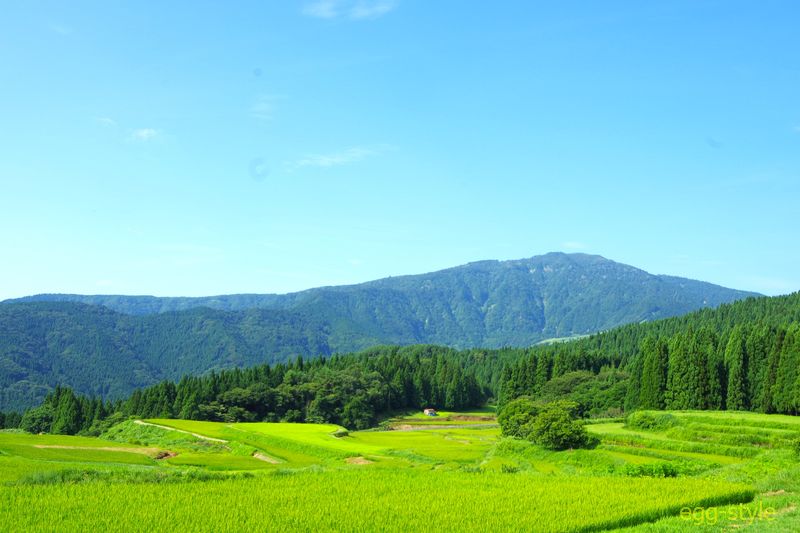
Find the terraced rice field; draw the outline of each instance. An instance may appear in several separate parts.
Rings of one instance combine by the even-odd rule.
[[[144,426],[129,420],[108,432],[103,438],[67,437],[0,432],[0,519],[5,531],[57,530],[62,531],[108,530],[141,531],[160,529],[167,519],[175,530],[210,531],[287,530],[484,531],[488,530],[593,531],[627,527],[627,531],[721,531],[750,526],[753,531],[793,531],[800,527],[800,466],[787,444],[800,433],[800,419],[751,414],[672,412],[673,424],[662,430],[647,430],[607,421],[587,426],[602,441],[596,449],[552,452],[523,441],[502,438],[491,419],[478,427],[348,432],[336,425],[269,423],[233,424],[179,420],[148,420]],[[758,512],[766,507],[776,512],[768,518]],[[688,508],[694,513],[687,518],[679,515]]]

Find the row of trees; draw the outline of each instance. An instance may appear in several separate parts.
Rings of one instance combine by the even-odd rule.
[[[571,358],[574,364],[564,365],[564,354],[570,352],[565,348],[561,350],[541,350],[535,351],[506,366],[501,372],[497,406],[501,408],[516,398],[529,397],[546,402],[566,399],[576,403],[576,413],[582,417],[620,416],[624,412],[626,398],[630,381],[628,372],[610,363],[595,369],[596,362],[606,358]],[[559,358],[563,364],[558,364]]]
[[[651,409],[710,409],[751,410],[768,413],[800,414],[800,324],[778,326],[738,324],[725,335],[720,335],[708,328],[691,329],[668,338],[649,337],[642,343],[641,356],[632,363],[627,407]]]
[[[114,405],[103,401],[98,398],[90,398],[76,395],[70,388],[58,387],[48,395],[40,406],[27,410],[23,416],[19,417],[17,426],[11,426],[7,417],[7,427],[18,427],[32,433],[77,434],[99,434],[103,423],[107,418],[109,414],[114,412]]]
[[[9,428],[18,428],[22,417],[19,413],[13,412],[0,412],[0,429]]]
[[[110,423],[131,416],[147,418],[159,417],[232,422],[247,421],[278,421],[334,423],[358,430],[373,426],[381,416],[392,411],[431,406],[454,410],[480,406],[486,401],[490,391],[479,383],[473,372],[464,369],[461,352],[436,346],[413,346],[404,348],[392,347],[377,348],[363,353],[304,361],[301,357],[291,363],[227,370],[197,377],[185,377],[177,383],[167,381],[136,391],[128,399],[107,403],[99,399],[74,395],[72,390],[60,387],[47,396],[43,404],[27,411],[18,425],[27,431],[67,434],[97,434]]]
[[[559,396],[576,401],[582,414],[610,414],[638,409],[712,409],[751,410],[768,413],[800,414],[800,293],[782,297],[752,299],[653,323],[626,326],[582,340],[534,350],[504,368],[500,376],[499,401],[501,406],[516,398],[527,396],[537,398]]]

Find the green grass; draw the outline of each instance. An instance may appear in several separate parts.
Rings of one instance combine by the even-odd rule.
[[[717,425],[724,425],[745,426],[762,427],[800,431],[800,418],[794,416],[786,415],[766,414],[736,411],[670,411],[671,414],[685,420],[698,421],[705,421]]]
[[[665,432],[651,432],[642,430],[625,428],[623,423],[605,423],[607,424],[586,425],[588,431],[599,436],[604,442],[635,447],[653,448],[681,452],[690,452],[711,455],[721,455],[744,458],[753,457],[759,453],[759,449],[749,445],[731,445],[714,442],[694,440],[698,435],[692,435],[688,432],[673,428]]]
[[[353,441],[363,446],[368,446],[374,450],[379,450],[378,454],[413,454],[431,463],[445,463],[449,462],[462,463],[477,462],[482,458],[498,437],[498,430],[487,429],[456,428],[452,429],[435,429],[423,431],[403,431],[361,432],[352,434]]]
[[[0,450],[4,450],[14,446],[50,446],[59,445],[92,448],[120,448],[122,449],[134,447],[129,443],[121,443],[109,442],[91,437],[86,437],[59,435],[49,435],[45,434],[39,435],[17,432],[0,432]]]
[[[714,465],[726,465],[739,463],[747,459],[723,455],[667,450],[651,447],[622,446],[613,444],[603,444],[598,448],[612,451],[616,450],[630,455],[645,456],[657,459],[672,460],[689,459]]]
[[[406,530],[467,531],[482,530],[594,531],[618,526],[633,531],[719,531],[749,526],[743,520],[696,524],[678,516],[682,507],[720,506],[707,511],[727,516],[769,505],[778,511],[776,520],[751,524],[752,531],[799,531],[800,523],[800,460],[788,446],[800,426],[800,419],[752,414],[701,412],[672,412],[674,424],[663,430],[634,429],[614,421],[587,424],[588,430],[602,439],[599,447],[588,450],[549,451],[525,441],[503,438],[495,424],[401,431],[362,431],[343,434],[340,426],[325,424],[253,423],[233,424],[179,420],[151,420],[164,428],[124,422],[108,431],[101,439],[0,432],[0,521],[8,531],[39,530],[79,531],[88,529],[149,530],[170,519],[171,528],[202,531],[275,530]],[[152,458],[160,451],[171,451],[171,456],[160,460]],[[278,465],[258,459],[254,453],[277,460]]]
[[[155,455],[156,450],[134,445],[102,441],[98,439],[92,438],[56,435],[32,435],[21,433],[1,433],[0,438],[0,450],[4,455],[42,461],[117,463],[150,465],[155,464],[151,456]]]
[[[234,471],[274,469],[275,465],[263,461],[251,456],[245,456],[229,454],[211,453],[185,453],[166,460],[167,464],[175,466],[188,466],[205,468],[211,471]]]
[[[417,411],[389,419],[383,425],[395,428],[405,426],[419,427],[422,426],[471,426],[496,425],[496,409],[492,406],[466,412],[437,411],[437,416],[430,416],[426,415],[421,411]]]
[[[195,433],[212,438],[226,440],[222,434],[229,425],[224,423],[189,420],[161,419],[147,419],[145,422],[173,428],[191,433]]]
[[[379,529],[385,531],[575,531],[579,529],[622,526],[669,516],[685,505],[726,503],[750,500],[753,491],[745,486],[698,479],[660,480],[619,478],[552,478],[524,475],[397,470],[346,470],[263,476],[253,479],[165,485],[111,485],[104,483],[51,486],[27,486],[0,489],[0,508],[8,531],[29,531],[39,529],[57,516],[58,531],[85,531],[88,523],[96,530],[161,530],[167,523],[171,529],[190,531],[253,531],[257,530],[358,531]]]
[[[130,443],[170,450],[188,450],[200,452],[222,452],[230,449],[225,444],[206,440],[184,433],[176,431],[167,431],[161,428],[138,424],[131,420],[115,425],[102,435],[103,439],[121,443]]]
[[[482,409],[477,409],[470,411],[437,411],[437,416],[430,416],[426,415],[421,411],[417,411],[400,418],[412,419],[433,420],[445,418],[462,417],[496,418],[496,411],[494,407],[486,407]]]
[[[349,436],[335,437],[334,434],[341,431],[346,432],[346,430],[340,426],[329,424],[298,424],[276,423],[250,423],[248,424],[235,424],[231,426],[232,429],[277,438],[300,442],[310,446],[341,453],[347,456],[357,455],[365,453],[365,446],[361,445]]]
[[[333,435],[344,430],[340,426],[324,424],[260,423],[239,423],[235,424],[155,419],[148,422],[208,436],[246,444],[277,458],[288,466],[304,467],[314,464],[343,464],[347,458],[363,456],[377,462],[403,459],[407,462],[425,464],[470,463],[479,461],[497,439],[500,431],[495,428],[478,429],[470,428],[434,429],[422,431],[375,431],[353,432],[339,438]]]

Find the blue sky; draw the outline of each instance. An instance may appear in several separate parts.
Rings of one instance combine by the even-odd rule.
[[[196,295],[244,292],[282,292],[434,270],[476,260],[520,258],[555,251],[595,253],[657,273],[679,275],[774,295],[800,289],[800,30],[800,5],[793,1],[724,1],[488,2],[387,0],[237,2],[235,9],[218,2],[5,2],[0,20],[0,227],[0,299],[42,292]]]

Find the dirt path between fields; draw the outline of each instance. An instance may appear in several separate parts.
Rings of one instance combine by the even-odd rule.
[[[132,453],[137,453],[150,456],[154,456],[160,453],[162,449],[156,448],[143,448],[121,447],[105,447],[83,446],[57,445],[36,444],[32,447],[43,449],[61,449],[84,450],[94,450]]]
[[[145,422],[141,420],[135,420],[134,423],[141,425],[156,427],[167,430],[187,434],[195,437],[201,439],[209,441],[224,443],[228,443],[228,441],[223,439],[215,438],[210,437],[184,430],[174,428],[167,426]]]
[[[390,431],[416,431],[427,430],[450,429],[464,429],[487,428],[491,428],[498,427],[498,424],[471,424],[449,425],[420,425],[403,424],[390,427]]]
[[[280,464],[280,461],[272,457],[271,457],[259,452],[254,452],[253,457],[259,460],[273,464]]]
[[[360,465],[366,465],[371,464],[374,462],[363,457],[359,456],[360,457],[350,457],[345,460],[347,464]]]

